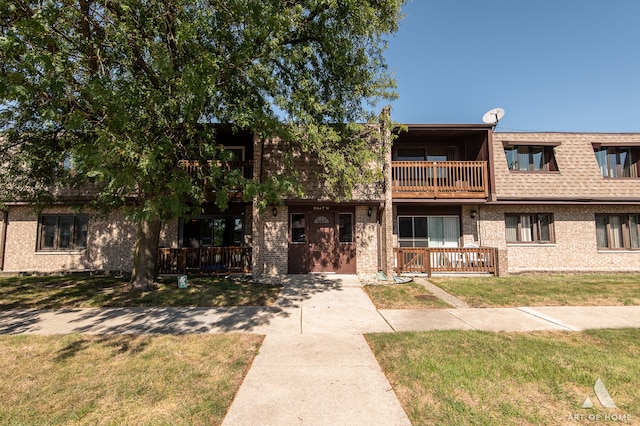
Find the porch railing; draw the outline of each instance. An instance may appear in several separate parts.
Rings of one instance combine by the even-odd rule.
[[[453,248],[394,248],[394,252],[396,256],[396,265],[395,270],[399,275],[403,273],[426,273],[429,277],[433,273],[445,272],[474,273],[489,273],[496,274],[498,252],[497,248],[487,247],[467,248],[455,247]]]
[[[226,170],[241,170],[243,178],[251,179],[253,176],[253,161],[232,161],[225,163],[220,163],[219,166]],[[198,170],[201,166],[199,161],[191,160],[179,160],[179,166],[185,169],[190,176],[194,176]],[[213,163],[209,160],[206,164],[210,167]]]
[[[158,265],[160,274],[213,273],[250,273],[252,262],[252,251],[251,247],[204,247],[200,248],[160,248],[158,254]]]
[[[440,162],[418,161],[393,161],[392,166],[392,189],[394,198],[484,198],[488,197],[487,163],[483,161],[452,161]]]

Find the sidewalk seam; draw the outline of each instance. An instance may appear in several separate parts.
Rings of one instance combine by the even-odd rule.
[[[572,326],[561,321],[553,317],[547,315],[535,310],[534,308],[526,307],[517,307],[516,309],[520,311],[543,320],[559,326],[566,329],[566,330],[574,332],[578,332],[582,331],[582,329]]]
[[[467,325],[473,330],[481,330],[472,324],[466,321],[462,318],[454,314],[456,308],[452,309],[445,309],[446,312],[457,320],[458,320]]]
[[[380,317],[384,320],[394,333],[397,332],[397,331],[387,319],[380,311],[380,310],[376,308],[376,311]]]

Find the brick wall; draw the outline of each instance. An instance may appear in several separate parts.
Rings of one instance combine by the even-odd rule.
[[[323,170],[315,158],[307,154],[303,154],[295,145],[277,138],[264,139],[264,146],[259,146],[255,151],[255,164],[261,164],[264,178],[285,173],[286,156],[291,158],[293,168],[297,174],[298,181],[301,185],[304,193],[303,199],[307,200],[330,201],[336,201],[336,196],[325,182],[317,178],[317,174]],[[362,185],[356,185],[352,194],[352,200],[363,201],[384,199],[384,183],[380,181]],[[369,167],[382,169],[383,158],[380,163],[372,163]],[[299,199],[295,195],[287,194],[284,199],[292,200]],[[259,174],[259,167],[253,168]],[[253,177],[259,179],[260,175],[258,174]],[[371,141],[376,144],[380,142]],[[258,158],[261,153],[262,158]]]
[[[371,216],[368,215],[369,206],[357,206],[355,209],[355,231],[356,253],[356,266],[358,274],[375,274],[378,270],[378,228],[376,215],[377,213],[377,207],[373,208]]]
[[[253,256],[253,275],[259,275],[263,274],[272,275],[287,274],[288,270],[288,208],[284,206],[277,208],[277,215],[274,217],[270,209],[256,216],[253,227],[254,232],[253,236],[254,243]],[[262,231],[259,233],[255,232],[258,229]]]
[[[79,210],[70,206],[64,206],[44,209],[41,214],[60,214],[89,213],[87,248],[75,251],[40,252],[36,251],[38,224],[38,213],[32,206],[13,206],[9,209],[3,272],[48,272],[87,271],[131,271],[136,240],[136,224],[126,219],[122,212],[113,212],[105,216],[88,211]],[[178,237],[179,219],[172,219],[165,224],[161,232],[159,247],[179,247]]]
[[[502,252],[506,254],[508,265],[501,265],[505,272],[513,274],[527,272],[618,272],[627,271],[640,272],[640,250],[628,251],[598,250],[596,240],[595,213],[636,213],[640,211],[640,206],[625,206],[589,205],[579,206],[545,205],[534,206],[515,205],[511,206],[495,205],[482,207],[479,214],[479,234],[482,245],[496,247]],[[505,213],[552,213],[554,218],[554,230],[555,242],[551,244],[518,244],[506,243]]]
[[[13,206],[8,209],[8,219],[5,252],[4,272],[51,272],[93,270],[116,271],[127,271],[131,270],[133,252],[135,241],[135,226],[118,213],[113,213],[105,217],[90,212],[88,227],[88,240],[86,249],[69,252],[65,251],[54,252],[36,251],[38,224],[38,214],[32,206]],[[71,214],[80,212],[70,206],[44,209],[42,214]]]

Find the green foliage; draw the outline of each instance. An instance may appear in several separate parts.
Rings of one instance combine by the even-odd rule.
[[[1,166],[8,184],[0,197],[39,200],[54,183],[71,186],[90,184],[99,189],[97,202],[104,210],[130,205],[133,218],[141,220],[176,217],[204,201],[205,191],[202,178],[219,193],[218,204],[224,209],[231,189],[248,184],[241,175],[220,172],[226,154],[220,147],[215,124],[227,123],[232,131],[251,129],[263,136],[281,136],[301,143],[305,152],[318,156],[326,177],[338,193],[347,197],[355,184],[366,177],[360,172],[376,155],[367,144],[364,132],[334,123],[368,122],[377,118],[367,109],[382,99],[392,99],[394,83],[386,69],[382,54],[387,36],[397,30],[401,0],[212,1],[102,0],[4,1],[0,6],[0,129],[3,133]],[[250,194],[270,202],[278,191],[296,191],[290,178],[283,175],[274,181],[251,184]],[[177,164],[184,159],[211,163],[205,176],[189,176]],[[73,158],[73,174],[62,166],[66,158]]]
[[[368,134],[336,123],[369,122],[376,118],[368,109],[381,100],[394,98],[393,83],[383,59],[384,38],[397,30],[401,0],[206,0],[195,2],[184,0],[9,0],[0,2],[0,202],[14,199],[41,202],[69,193],[68,188],[95,189],[95,206],[106,211],[125,207],[133,219],[154,224],[198,210],[211,190],[215,191],[217,205],[224,210],[233,191],[242,186],[262,206],[281,199],[282,193],[301,190],[290,170],[261,182],[250,182],[238,172],[225,172],[225,163],[230,157],[222,146],[221,132],[255,131],[263,137],[278,137],[301,144],[304,153],[316,156],[336,197],[348,198],[356,183],[372,178],[364,166],[375,157],[364,139]],[[143,236],[142,229],[160,229],[156,226],[139,228],[133,283],[142,287],[154,265],[153,246],[158,237]],[[179,161],[192,160],[201,166],[195,173],[186,173]],[[50,188],[66,188],[60,193]]]

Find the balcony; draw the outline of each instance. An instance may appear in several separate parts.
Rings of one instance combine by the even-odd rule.
[[[233,162],[222,163],[218,163],[218,166],[222,168],[226,171],[239,170],[242,175],[245,179],[253,179],[253,161],[231,161]],[[197,176],[198,170],[201,166],[199,161],[191,160],[182,160],[178,163],[181,168],[186,170],[190,177]],[[243,187],[239,187],[229,192],[229,196],[231,200],[241,201],[243,194]],[[209,188],[207,194],[208,199],[215,197],[215,191]],[[209,160],[208,167],[211,167],[213,163]]]
[[[483,161],[445,161],[441,162],[419,161],[392,161],[392,196],[396,199],[411,199],[442,198],[457,199],[462,198],[483,199],[488,197],[487,163]]]
[[[396,258],[396,266],[394,270],[400,275],[404,273],[425,273],[430,277],[432,273],[469,273],[496,274],[497,270],[498,249],[491,247],[479,247],[469,248],[465,247],[439,248],[401,248],[395,247],[394,251]]]
[[[252,257],[252,247],[203,247],[201,248],[159,248],[158,255],[158,270],[159,274],[185,274],[189,273],[208,274],[251,273]]]
[[[253,161],[231,161],[223,164],[219,162],[218,166],[223,168],[226,170],[241,170],[243,177],[249,179],[253,177]],[[185,169],[190,176],[194,176],[198,170],[201,166],[199,161],[189,160],[179,160],[179,166]],[[211,167],[213,163],[210,161],[206,163],[208,163],[208,167]]]

